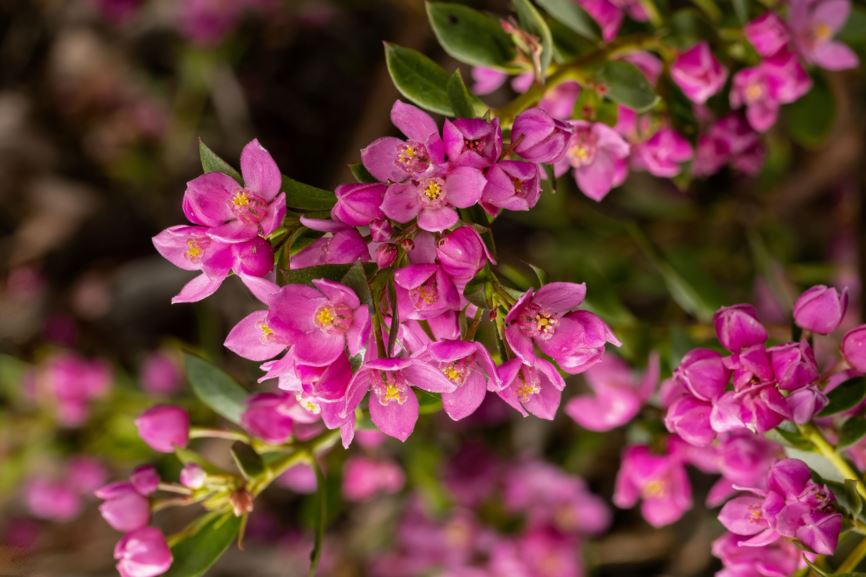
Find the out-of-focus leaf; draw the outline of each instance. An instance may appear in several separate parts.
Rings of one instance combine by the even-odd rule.
[[[711,24],[701,12],[691,8],[685,8],[676,11],[669,20],[671,31],[670,41],[677,48],[683,50],[687,49],[696,43],[702,40],[706,40],[712,43],[717,36],[716,28]]]
[[[263,473],[265,466],[261,456],[250,446],[240,441],[236,441],[232,446],[231,450],[231,454],[238,468],[245,478],[250,479]]]
[[[862,416],[856,416],[848,419],[842,426],[839,437],[838,448],[846,448],[856,443],[866,435],[866,419]]]
[[[202,140],[199,140],[199,151],[202,168],[204,173],[215,172],[221,172],[235,179],[238,183],[242,183],[242,176],[237,170],[211,150]]]
[[[336,201],[335,194],[331,191],[305,184],[286,176],[282,176],[282,189],[286,196],[286,203],[288,207],[304,211],[326,211],[331,209]]]
[[[201,401],[217,413],[233,423],[240,424],[241,416],[246,407],[247,392],[232,378],[217,367],[202,359],[191,355],[185,355],[186,373],[194,392]]]
[[[745,24],[749,19],[749,0],[732,0],[734,11],[740,24]]]
[[[814,448],[813,444],[807,439],[795,428],[789,426],[787,422],[772,430],[767,432],[767,437],[771,440],[788,447],[799,449],[805,451],[809,451]]]
[[[607,88],[607,95],[611,100],[640,112],[646,111],[656,103],[658,98],[654,90],[645,77],[635,65],[625,61],[616,60],[606,62],[600,71],[599,79]]]
[[[542,75],[546,71],[552,60],[553,56],[553,41],[551,32],[547,24],[542,16],[529,0],[512,0],[512,2],[522,28],[539,39],[541,44],[540,67]]]
[[[453,116],[453,112],[447,92],[448,74],[444,69],[429,58],[415,50],[385,43],[386,64],[391,78],[395,86],[402,95],[419,106],[432,112],[448,116]]]
[[[851,11],[847,20],[844,25],[836,35],[836,39],[852,46],[863,47],[866,43],[866,6],[859,4],[852,3],[851,7]]]
[[[866,394],[866,377],[857,377],[844,382],[828,393],[829,403],[819,414],[819,416],[830,416],[851,409],[861,402]]]
[[[573,33],[573,31],[560,22],[552,19],[548,24],[552,35],[554,46],[554,60],[559,63],[579,58],[588,54],[593,51],[596,47],[595,41]]]
[[[325,530],[325,526],[327,521],[327,494],[328,488],[324,474],[321,466],[312,457],[310,465],[314,471],[316,479],[316,509],[314,541],[314,545],[310,555],[310,565],[308,573],[308,577],[315,577],[321,556]]]
[[[349,165],[350,171],[355,179],[359,183],[374,183],[378,180],[373,176],[369,172],[361,163],[354,163]]]
[[[520,72],[522,68],[515,66],[516,49],[508,34],[504,31],[498,19],[463,5],[437,2],[427,2],[427,13],[432,28],[439,42],[447,53],[459,61],[476,66],[483,66],[509,72]]]
[[[455,117],[470,118],[478,117],[482,115],[487,107],[476,96],[469,92],[458,68],[450,77],[447,84],[447,94]]]
[[[241,518],[229,513],[220,515],[216,515],[190,535],[186,536],[171,547],[173,559],[171,567],[164,577],[200,577],[223,555],[238,534],[241,526]]]
[[[353,265],[343,264],[337,265],[320,265],[290,270],[284,273],[283,284],[311,284],[312,280],[317,279],[324,279],[339,282],[346,276]]]
[[[822,145],[830,134],[834,125],[836,114],[835,100],[828,86],[820,75],[814,79],[814,84],[807,94],[798,100],[784,107],[782,113],[784,124],[790,135],[797,143],[810,148],[816,148]]]
[[[600,31],[598,25],[595,21],[578,3],[571,0],[536,0],[537,3],[554,18],[569,28],[574,32],[585,38],[592,40],[596,40],[600,39]]]

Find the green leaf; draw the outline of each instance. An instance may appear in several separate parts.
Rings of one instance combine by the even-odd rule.
[[[819,413],[819,416],[830,416],[850,409],[860,403],[866,395],[866,377],[858,377],[844,382],[831,391],[828,395],[829,401],[828,405]]]
[[[231,512],[211,518],[193,533],[174,544],[171,548],[173,559],[171,567],[164,577],[200,577],[224,554],[238,534],[241,524],[241,517],[235,517]]]
[[[814,449],[813,444],[800,433],[796,428],[790,427],[788,423],[784,423],[778,427],[767,432],[767,437],[777,443],[800,450],[807,451]]]
[[[236,441],[232,446],[231,450],[231,454],[238,468],[246,479],[250,479],[256,477],[264,472],[265,466],[261,456],[250,446],[240,441]]]
[[[745,24],[749,19],[749,0],[732,0],[734,11],[740,24]]]
[[[356,294],[362,303],[369,304],[372,302],[372,298],[365,270],[361,262],[357,262],[350,266],[349,270],[341,277],[340,282],[353,290]]]
[[[346,265],[321,265],[290,270],[284,274],[284,284],[311,284],[312,280],[317,279],[324,279],[339,282],[346,276],[353,265],[344,264]]]
[[[190,355],[185,356],[186,373],[195,394],[202,402],[217,413],[233,423],[240,424],[242,414],[245,409],[248,393],[234,379],[212,364],[200,358]]]
[[[807,557],[803,556],[803,560],[815,573],[821,577],[832,577],[832,575],[808,559]]]
[[[508,72],[519,72],[523,70],[514,64],[517,53],[511,38],[503,29],[498,19],[462,5],[449,3],[427,2],[427,13],[432,28],[439,42],[447,53],[457,60],[471,65],[488,67]]]
[[[836,39],[850,45],[860,47],[866,45],[866,7],[852,3],[851,11],[847,20],[842,28],[836,35]]]
[[[512,0],[514,8],[518,16],[522,28],[539,39],[541,44],[540,65],[540,71],[543,76],[553,58],[553,41],[551,31],[544,19],[538,11],[529,0]]]
[[[353,176],[358,183],[374,183],[379,181],[361,164],[363,163],[355,163],[349,164],[349,168]]]
[[[385,48],[386,64],[394,85],[403,96],[415,104],[431,112],[448,116],[454,116],[446,88],[449,80],[449,75],[443,68],[426,56],[415,50],[386,43]]]
[[[846,448],[856,443],[866,435],[866,419],[862,416],[856,416],[848,419],[842,426],[839,437],[838,448]]]
[[[467,284],[464,290],[464,296],[472,303],[479,307],[489,310],[492,306],[491,296],[492,292],[490,281],[490,275],[487,267],[485,267]]]
[[[286,203],[288,207],[304,211],[326,211],[331,209],[336,202],[336,198],[333,192],[302,183],[286,176],[282,176],[282,190],[286,196]]]
[[[233,178],[239,183],[243,183],[241,174],[234,168],[215,153],[199,138],[199,151],[202,168],[204,173],[215,172],[223,173]]]
[[[782,119],[792,139],[799,144],[808,148],[817,148],[823,144],[832,131],[836,117],[836,110],[835,101],[829,87],[822,77],[816,77],[812,87],[805,96],[782,108]]]
[[[468,90],[463,80],[459,68],[451,76],[448,81],[446,89],[453,113],[454,117],[471,118],[480,116],[486,107],[475,97]],[[476,106],[480,103],[480,107]]]
[[[598,26],[594,19],[585,12],[577,3],[572,0],[536,0],[537,3],[554,18],[582,37],[592,40],[596,40],[600,39],[600,31]]]
[[[649,109],[657,102],[658,98],[654,90],[640,70],[632,64],[621,60],[607,61],[600,71],[599,79],[607,88],[607,96],[613,101],[626,106],[638,112],[643,112]]]

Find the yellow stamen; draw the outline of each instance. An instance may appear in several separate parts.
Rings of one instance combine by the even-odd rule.
[[[822,22],[817,24],[814,28],[814,36],[817,40],[822,41],[828,40],[832,36],[833,32],[831,27],[825,23]]]
[[[200,258],[203,254],[203,250],[199,244],[194,240],[187,240],[187,247],[186,256],[190,261],[195,261]]]
[[[657,479],[648,482],[644,487],[642,493],[645,498],[659,498],[665,495],[665,486],[663,482]]]
[[[261,337],[263,341],[267,341],[270,336],[275,332],[273,330],[265,321],[258,323],[257,327],[261,331],[262,335]]]
[[[442,369],[443,374],[452,382],[457,383],[461,382],[463,377],[463,371],[451,363]]]
[[[250,203],[250,199],[246,192],[242,190],[233,195],[232,202],[236,207],[242,207],[246,206]]]
[[[526,403],[530,401],[532,397],[540,392],[540,387],[532,383],[525,382],[519,386],[517,391],[517,395],[521,403]]]
[[[318,326],[326,328],[334,324],[336,317],[335,311],[332,307],[326,306],[319,309],[315,314],[315,321]]]
[[[435,181],[431,181],[425,186],[424,193],[427,198],[431,200],[438,200],[442,195],[442,186],[439,182]]]
[[[753,102],[759,100],[763,95],[763,88],[758,84],[750,84],[746,87],[745,91],[746,101]]]
[[[385,388],[383,400],[386,404],[391,401],[396,401],[401,405],[405,400],[402,394],[401,388],[392,383],[388,383]]]

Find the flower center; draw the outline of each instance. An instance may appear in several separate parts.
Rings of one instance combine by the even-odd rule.
[[[266,321],[262,321],[255,326],[260,330],[261,334],[260,338],[261,342],[266,343],[271,341],[274,333],[273,329],[268,325]]]
[[[445,183],[443,179],[439,178],[432,178],[422,181],[419,187],[420,197],[422,204],[427,207],[434,208],[438,208],[444,205],[445,201]]]
[[[440,365],[440,370],[447,379],[458,386],[464,383],[469,372],[469,367],[474,357],[474,353],[462,359],[449,363]]]
[[[745,91],[745,98],[748,103],[754,103],[758,101],[763,97],[764,93],[763,86],[759,83],[751,83],[746,86]]]
[[[248,223],[259,223],[265,216],[267,212],[267,203],[264,199],[253,193],[245,189],[240,189],[232,197],[230,201],[230,207],[234,215],[243,222]]]
[[[437,303],[439,297],[438,286],[434,275],[427,281],[419,287],[409,290],[409,296],[413,305],[416,310],[423,310],[431,307]]]
[[[530,373],[524,369],[521,369],[519,376],[521,382],[518,387],[516,393],[520,402],[524,404],[528,403],[534,396],[540,393],[541,389],[538,377],[535,373]]]
[[[196,263],[200,262],[201,258],[208,243],[207,239],[189,239],[187,242],[187,249],[184,256],[191,262]],[[203,246],[202,242],[207,243]]]
[[[401,373],[398,371],[394,372],[386,371],[377,371],[374,375],[373,379],[372,390],[381,406],[386,406],[394,402],[401,406],[407,401],[409,392],[409,387]]]
[[[832,36],[833,32],[831,27],[827,23],[820,22],[815,25],[813,32],[815,40],[820,41],[820,42],[829,40]]]
[[[314,314],[313,320],[316,326],[323,331],[330,334],[338,334],[345,333],[351,325],[352,317],[352,313],[348,306],[341,304],[334,304],[330,303],[320,307]]]
[[[486,142],[481,139],[476,139],[474,140],[464,140],[465,147],[470,150],[479,154],[483,154],[486,146]]]
[[[539,307],[536,305],[532,304],[526,307],[525,311],[521,314],[519,323],[522,331],[532,338],[547,340],[551,338],[555,333],[559,320],[554,314]]]
[[[567,155],[572,166],[576,168],[587,166],[593,163],[595,157],[597,145],[597,138],[589,128],[578,128],[572,138],[572,143],[568,150]]]
[[[430,161],[425,146],[419,142],[409,141],[402,146],[398,153],[396,163],[405,171],[413,174],[423,172],[430,166]]]
[[[307,411],[315,415],[321,414],[321,408],[320,404],[311,398],[306,396],[301,393],[297,393],[295,398],[299,405]]]
[[[666,493],[666,487],[662,480],[654,479],[646,483],[641,491],[644,498],[662,498]]]

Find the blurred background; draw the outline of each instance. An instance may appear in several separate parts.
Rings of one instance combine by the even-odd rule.
[[[98,576],[115,574],[111,554],[117,536],[97,514],[92,489],[155,457],[137,438],[132,419],[157,398],[188,405],[200,421],[213,418],[192,400],[182,377],[180,349],[193,348],[217,360],[252,390],[257,367],[222,351],[225,333],[256,304],[235,278],[204,303],[172,306],[169,300],[190,277],[157,256],[149,238],[166,227],[183,221],[180,205],[185,183],[200,173],[197,138],[234,164],[244,143],[255,137],[272,153],[283,173],[326,189],[352,180],[347,164],[358,161],[358,149],[392,129],[388,114],[396,95],[384,66],[383,40],[424,51],[451,71],[456,65],[437,48],[420,0],[2,0],[0,7],[0,576]],[[813,283],[849,287],[849,326],[861,316],[861,286],[866,274],[866,173],[863,70],[817,77],[817,100],[786,110],[780,127],[767,137],[765,166],[755,177],[726,170],[704,181],[673,183],[637,173],[599,205],[581,195],[567,178],[530,213],[510,213],[494,228],[504,275],[521,284],[531,273],[526,261],[544,268],[554,280],[588,281],[590,303],[628,344],[620,353],[639,374],[652,350],[660,353],[665,376],[685,350],[709,337],[708,316],[723,303],[755,302],[765,322],[785,332],[793,298]],[[564,520],[572,536],[531,535],[502,554],[503,577],[525,575],[509,568],[508,555],[543,556],[551,575],[579,575],[575,553],[581,549],[593,575],[710,575],[717,569],[708,544],[722,531],[700,502],[711,481],[696,473],[696,507],[680,524],[654,531],[633,511],[608,511],[589,491],[609,503],[625,433],[599,435],[582,431],[564,415],[552,425],[510,413],[498,399],[488,399],[479,415],[455,427],[440,414],[422,418],[418,433],[404,446],[369,435],[350,455],[364,457],[352,466],[380,467],[381,487],[352,489],[341,475],[347,456],[336,450],[327,463],[330,524],[320,576],[473,576],[472,571],[442,571],[440,565],[470,566],[473,556],[520,533],[522,502],[563,489],[578,515]],[[298,469],[271,491],[252,516],[245,552],[231,552],[210,575],[305,575],[310,545],[312,472]],[[473,6],[506,13],[508,2],[490,0]],[[167,513],[165,524],[180,527],[186,512]],[[507,88],[485,98],[494,105],[512,97]],[[846,37],[862,56],[866,37]],[[177,464],[156,462],[166,474],[176,474]],[[603,536],[588,541],[609,520],[613,525]]]

